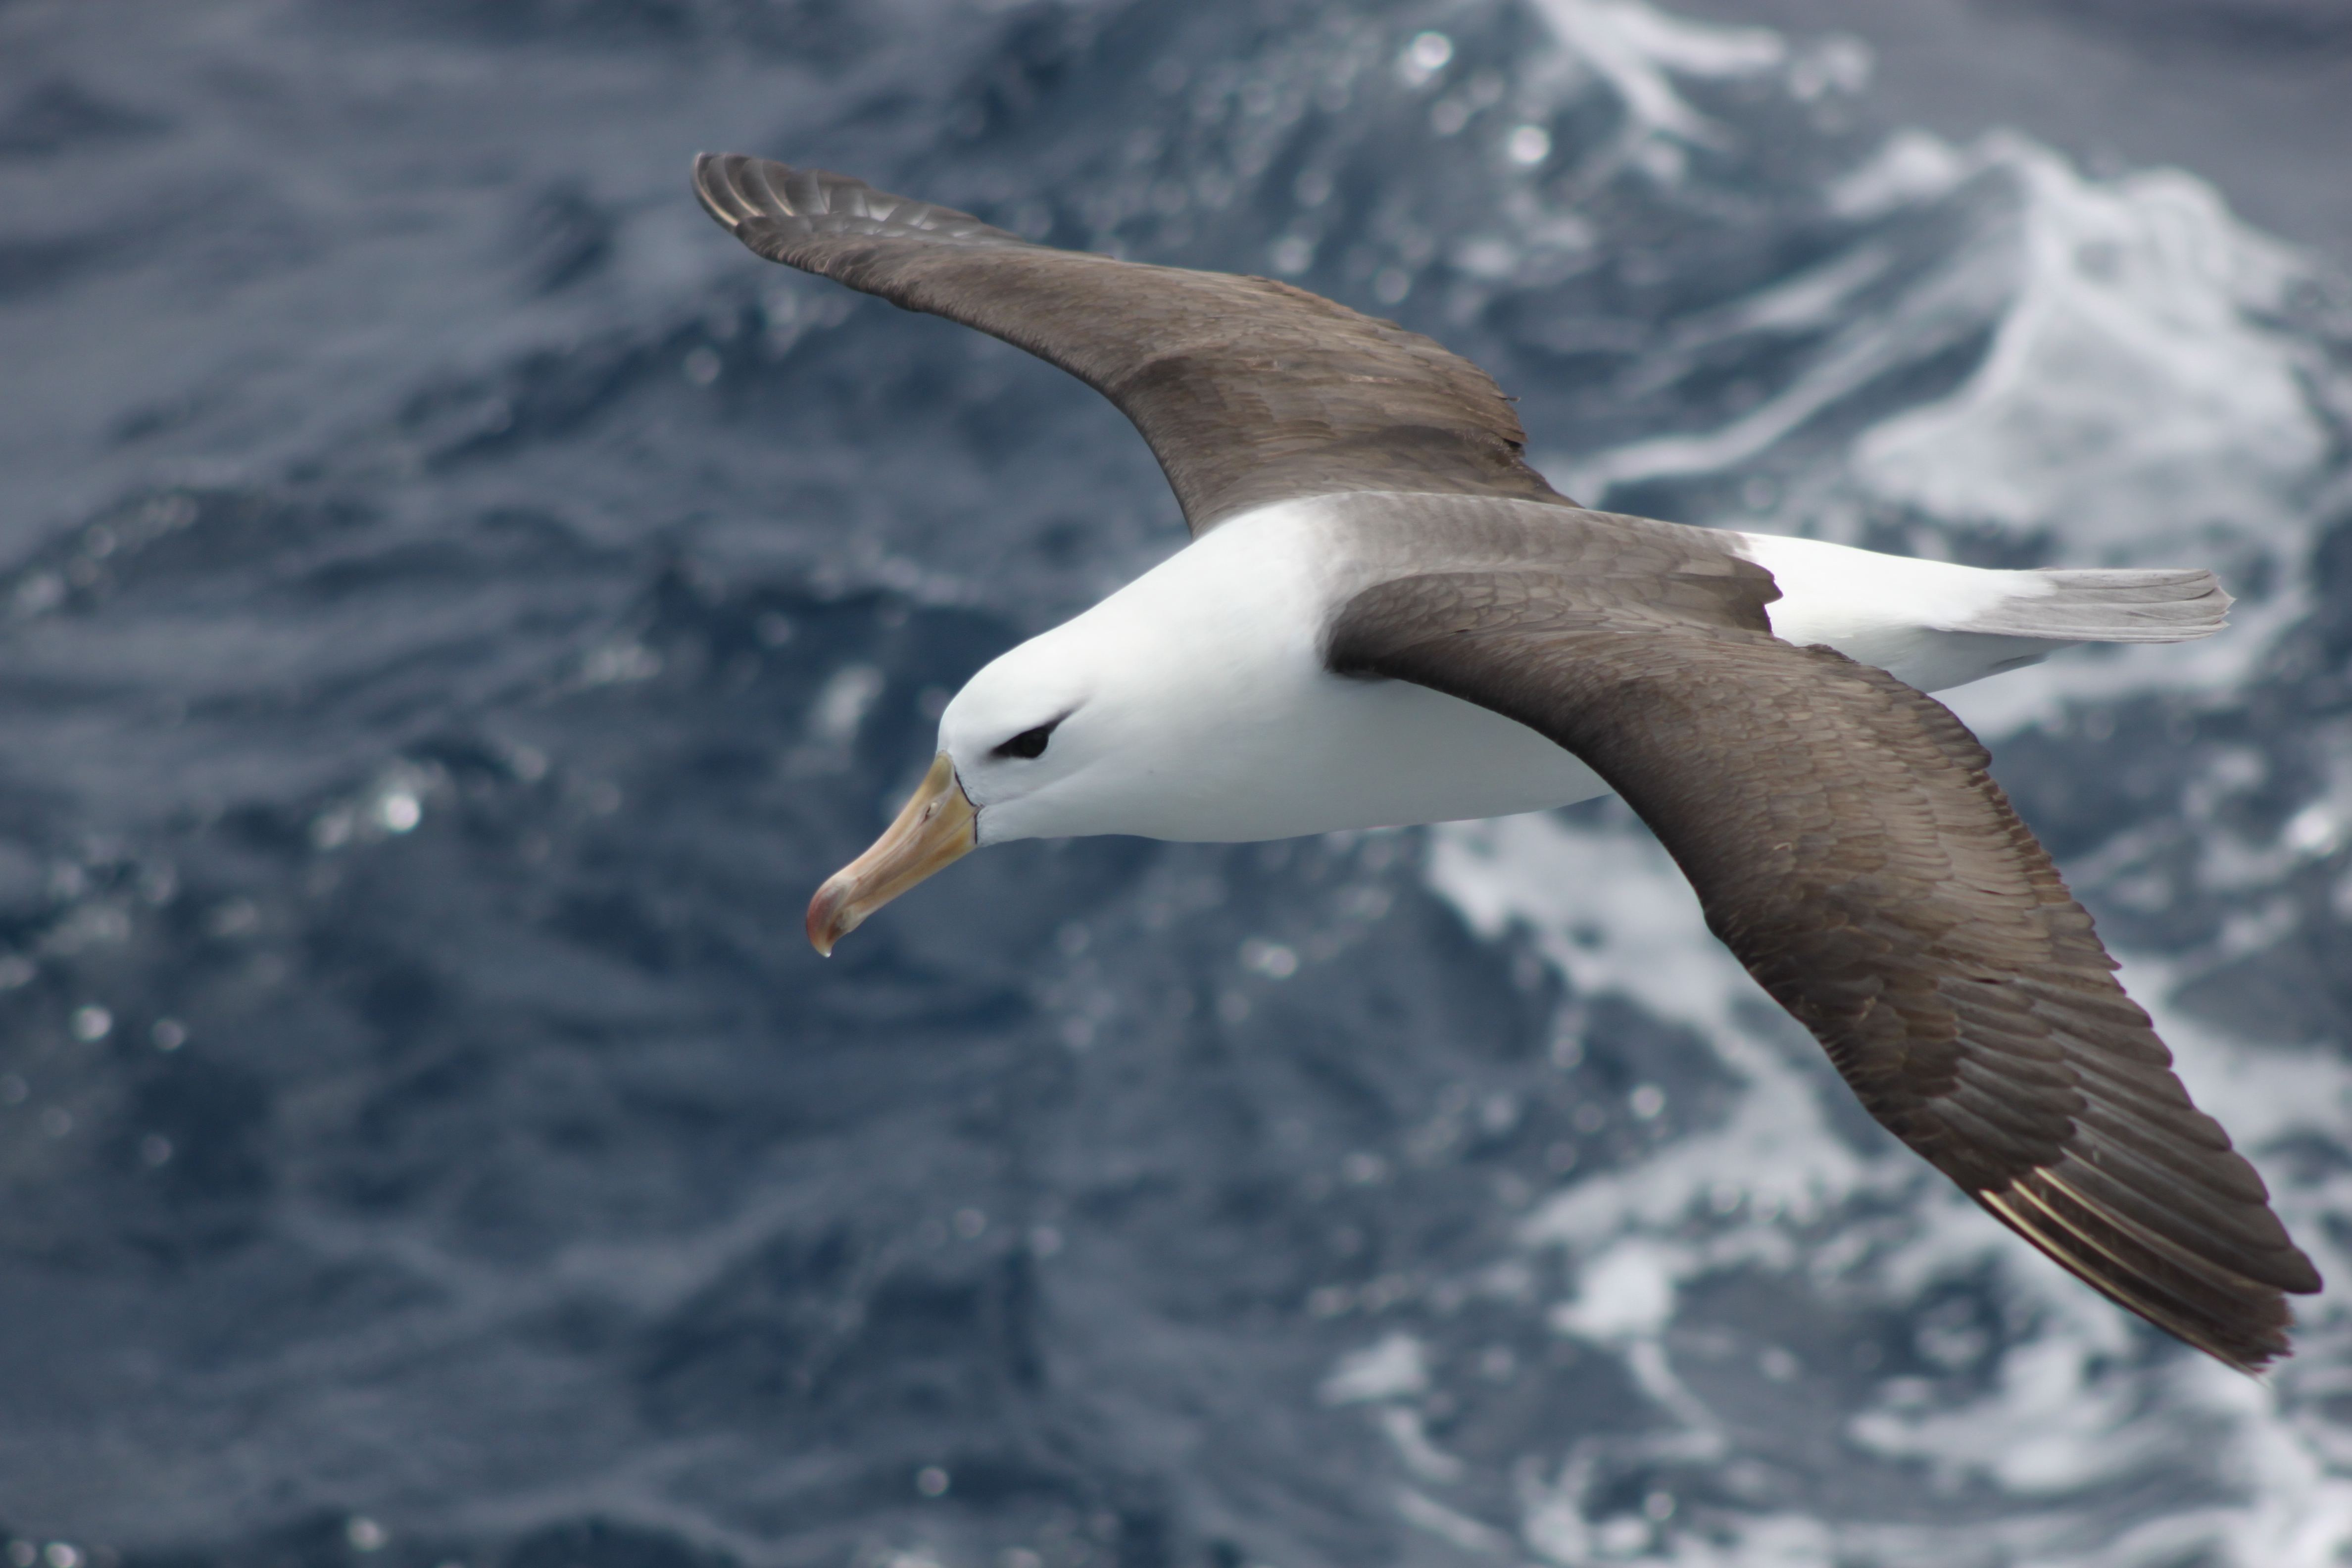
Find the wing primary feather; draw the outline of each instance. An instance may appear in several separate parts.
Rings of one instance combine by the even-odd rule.
[[[2021,1190],[1971,1194],[1990,1213],[2078,1279],[2122,1306],[2236,1369],[2252,1374],[2290,1352],[2285,1332],[2294,1321],[2282,1298],[2273,1291],[2254,1291],[2223,1303],[2221,1313],[2182,1300],[2158,1282],[2172,1271],[2162,1258],[2118,1257],[2118,1248],[2100,1246],[2074,1229],[2051,1208]]]
[[[2252,1222],[2247,1214],[2219,1205],[2175,1176],[2137,1161],[2117,1162],[2121,1168],[2098,1163],[2094,1152],[2071,1147],[2059,1164],[2042,1173],[2085,1205],[2138,1230],[2265,1285],[2286,1290],[2308,1288],[2307,1271],[2280,1266],[2293,1248],[2267,1209],[2256,1207],[2252,1213],[2271,1220],[2269,1226]]]

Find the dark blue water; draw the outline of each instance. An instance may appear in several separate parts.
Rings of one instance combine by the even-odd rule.
[[[964,861],[817,961],[799,931],[807,893],[867,841],[927,762],[940,703],[981,662],[1175,549],[1181,528],[1150,453],[1094,395],[1006,347],[757,262],[698,213],[685,183],[696,150],[759,152],[844,169],[1063,244],[1289,277],[1472,353],[1518,395],[1538,460],[1580,498],[1684,521],[1778,529],[1989,563],[2214,564],[2244,602],[2212,646],[2068,658],[1964,695],[2011,790],[2092,903],[2200,1097],[2239,1134],[2329,1278],[2344,1274],[2352,1191],[2351,294],[2328,267],[2246,227],[2190,175],[2082,169],[2024,136],[1929,137],[1851,42],[1688,23],[1622,0],[1375,5],[783,0],[7,0],[0,13],[0,1529],[14,1568],[1444,1568],[1471,1563],[2324,1565],[2352,1543],[2352,1334],[2324,1296],[2294,1363],[2256,1386],[2123,1318],[2016,1244],[1867,1123],[1808,1042],[1708,941],[1683,886],[1623,809],[1234,848],[1108,840],[1012,846]]]

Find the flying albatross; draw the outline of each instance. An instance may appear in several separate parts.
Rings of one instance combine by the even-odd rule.
[[[1617,792],[1654,832],[1697,892],[1708,925],[1772,997],[1813,1032],[1869,1112],[2003,1223],[2110,1299],[2234,1367],[2252,1372],[2288,1352],[2286,1292],[2315,1292],[2320,1278],[2269,1206],[2263,1183],[2170,1071],[2170,1058],[2051,861],[1987,772],[1987,752],[1927,690],[1957,686],[2081,641],[2173,642],[2218,631],[2230,598],[2204,570],[1997,572],[1595,511],[1558,494],[1523,458],[1524,431],[1491,377],[1432,341],[1276,280],[1141,265],[1036,245],[959,212],[882,193],[854,179],[745,156],[701,156],[694,174],[702,205],[756,254],[1002,338],[1079,377],[1130,417],[1163,467],[1194,537],[1185,549],[1086,613],[990,662],[945,708],[930,773],[884,837],[815,894],[807,931],[821,952],[893,897],[977,847],[1023,838],[1112,833],[1224,842],[1517,813]]]

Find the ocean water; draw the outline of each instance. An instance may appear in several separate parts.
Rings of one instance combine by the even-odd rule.
[[[1986,563],[2212,564],[2242,598],[2233,631],[2205,645],[2074,653],[1956,695],[2180,1057],[2331,1281],[2352,1251],[2352,287],[2178,170],[2088,168],[2013,130],[1958,138],[1912,125],[1856,40],[1700,22],[1633,0],[1144,4],[1141,0],[7,0],[0,9],[0,1543],[13,1568],[1544,1568],[1616,1562],[1753,1568],[2319,1568],[2352,1554],[2352,1327],[2333,1291],[2304,1304],[2298,1356],[2256,1384],[2122,1316],[2015,1241],[1867,1121],[1809,1041],[1707,938],[1683,883],[1624,807],[1234,848],[1104,839],[992,849],[890,908],[821,963],[799,932],[807,893],[868,840],[925,764],[940,703],[981,662],[1176,549],[1182,531],[1150,453],[1092,393],[1006,347],[755,261],[693,206],[694,151],[754,151],[842,169],[1061,244],[1285,277],[1438,336],[1496,371],[1562,488],[1618,509]]]

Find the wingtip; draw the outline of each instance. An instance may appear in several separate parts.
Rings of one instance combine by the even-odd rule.
[[[2044,1172],[1999,1191],[1973,1191],[1970,1196],[2051,1259],[2114,1302],[2238,1372],[2255,1378],[2294,1353],[2288,1332],[2295,1320],[2282,1289],[2174,1252],[2147,1236],[2133,1236],[2137,1226],[2086,1205],[2063,1186],[2053,1187]]]
[[[793,204],[781,195],[779,183],[794,179],[801,169],[742,153],[696,153],[694,159],[694,196],[728,233],[743,238],[743,225],[759,216],[793,216]]]
[[[695,156],[692,170],[692,184],[698,202],[712,217],[731,233],[740,229],[740,216],[722,196],[728,194],[725,169],[737,156],[699,152]]]

